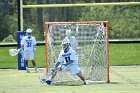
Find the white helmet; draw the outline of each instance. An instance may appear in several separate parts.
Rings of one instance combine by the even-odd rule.
[[[65,44],[70,44],[70,41],[67,37],[63,39],[62,44],[62,45]]]
[[[71,37],[71,30],[69,29],[67,30],[66,31],[66,35],[67,37]]]
[[[28,28],[26,31],[26,35],[29,37],[31,37],[32,33],[32,29]]]
[[[62,42],[63,49],[65,53],[68,52],[70,44],[70,40],[67,38],[65,38]]]

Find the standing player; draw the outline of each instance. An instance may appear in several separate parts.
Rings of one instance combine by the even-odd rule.
[[[52,76],[53,77],[48,77],[51,78],[51,79],[46,79],[46,83],[49,84],[51,84],[51,80],[52,79],[54,78],[57,73],[56,74],[57,70],[60,71],[64,72],[65,73],[69,71],[71,72],[71,74],[77,75],[83,82],[86,86],[86,82],[84,78],[78,65],[78,58],[76,54],[75,50],[74,50],[70,47],[70,43],[69,38],[68,40],[67,38],[62,41],[62,46],[63,48],[60,53],[58,57],[57,63],[56,64],[54,68],[54,70],[53,68],[51,72]]]
[[[22,38],[24,39],[21,40],[21,48],[23,51],[23,55],[26,68],[27,73],[29,73],[28,62],[29,58],[31,60],[36,72],[38,72],[36,65],[36,62],[34,60],[34,52],[36,49],[36,41],[35,37],[32,36],[32,29],[28,28],[26,31],[26,36]]]

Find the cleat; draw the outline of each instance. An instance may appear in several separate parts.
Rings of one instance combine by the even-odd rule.
[[[35,72],[38,73],[40,71],[36,68],[35,67]]]
[[[51,85],[52,80],[51,82],[51,80],[47,80],[46,83],[49,85]]]
[[[28,70],[25,71],[28,73],[30,73],[30,71]]]
[[[85,81],[84,84],[85,85],[87,85]]]
[[[88,85],[90,83],[86,81],[82,82],[85,84],[83,85]]]

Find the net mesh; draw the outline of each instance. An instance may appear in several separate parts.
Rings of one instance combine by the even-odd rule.
[[[48,30],[47,30],[49,35],[48,36],[48,57],[49,69],[53,68],[54,66],[60,51],[61,51],[62,45],[61,47],[61,42],[65,37],[66,30],[69,29],[72,31],[72,36],[76,37],[76,38],[78,42],[78,50],[76,50],[79,61],[79,63],[78,63],[84,76],[86,80],[95,81],[107,81],[108,77],[108,53],[107,44],[108,44],[106,32],[106,23],[98,22],[100,23],[88,23],[82,24],[84,23],[66,24],[67,23],[62,24],[56,23],[58,24],[48,24]],[[58,82],[65,81],[69,81],[78,80],[80,79],[76,76],[72,75],[68,72],[68,73],[57,72],[57,74],[55,78],[54,77],[54,81],[60,81]]]

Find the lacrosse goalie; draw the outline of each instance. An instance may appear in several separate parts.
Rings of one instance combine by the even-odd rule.
[[[23,51],[23,55],[26,68],[26,72],[29,73],[28,62],[29,58],[30,59],[34,67],[36,72],[38,72],[38,70],[36,66],[36,62],[34,60],[34,52],[36,49],[36,41],[35,37],[32,36],[32,29],[28,28],[26,31],[26,36],[22,38],[24,39],[21,40],[21,48],[19,49]]]
[[[51,84],[51,83],[53,79],[57,73],[57,71],[61,71],[65,74],[66,72],[70,71],[71,74],[76,75],[84,82],[82,83],[86,85],[86,82],[84,78],[78,65],[78,58],[76,54],[75,50],[74,50],[71,48],[69,38],[68,40],[67,38],[63,40],[62,43],[62,49],[58,57],[57,63],[56,63],[54,68],[52,69],[50,75],[51,73],[50,77],[47,77],[45,81],[46,81],[47,84]]]

